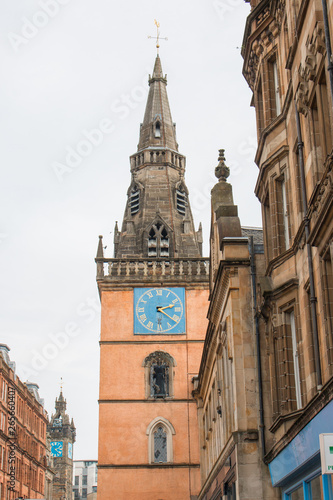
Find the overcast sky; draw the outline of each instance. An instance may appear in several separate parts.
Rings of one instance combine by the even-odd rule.
[[[95,257],[99,234],[104,235],[107,256],[113,256],[113,223],[122,220],[130,178],[129,156],[136,151],[148,90],[148,73],[152,72],[156,54],[155,43],[146,36],[155,34],[154,18],[161,23],[161,36],[167,36],[169,41],[161,41],[160,53],[163,70],[168,76],[168,94],[173,119],[176,123],[180,152],[187,157],[186,179],[196,226],[202,221],[207,256],[210,218],[210,190],[215,182],[214,169],[217,164],[218,149],[225,148],[227,163],[231,169],[230,178],[242,225],[261,226],[260,205],[253,193],[258,170],[253,161],[256,147],[255,112],[250,106],[251,93],[243,77],[240,50],[249,5],[242,0],[123,0],[2,0],[0,21],[1,31],[0,130],[1,144],[0,224],[0,257],[1,295],[0,342],[8,344],[20,378],[38,382],[47,412],[52,413],[62,377],[70,415],[74,418],[77,429],[77,442],[74,448],[74,459],[97,459],[98,394],[99,372],[99,301],[95,277]]]

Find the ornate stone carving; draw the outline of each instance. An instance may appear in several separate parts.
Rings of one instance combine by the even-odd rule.
[[[270,8],[268,5],[264,10],[259,13],[256,19],[256,26],[259,27],[265,20],[269,15],[270,13]]]
[[[306,116],[308,112],[308,104],[309,86],[305,76],[305,71],[301,64],[300,66],[299,71],[299,84],[296,93],[296,99],[297,107],[298,111]]]

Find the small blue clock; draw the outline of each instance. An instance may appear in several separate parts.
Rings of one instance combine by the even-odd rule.
[[[71,459],[73,458],[73,447],[72,443],[69,442],[68,445],[68,458]]]
[[[180,287],[178,288],[134,288],[134,334],[185,334],[185,289]]]
[[[61,441],[54,441],[50,443],[51,447],[51,453],[53,457],[62,457],[63,451],[63,442]]]

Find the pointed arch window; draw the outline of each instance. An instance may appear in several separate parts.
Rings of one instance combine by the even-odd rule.
[[[176,202],[177,210],[180,215],[185,216],[186,210],[187,201],[186,198],[186,192],[181,189],[177,189],[176,192]]]
[[[146,432],[148,439],[148,457],[149,463],[161,464],[164,463],[169,463],[173,461],[173,448],[172,437],[175,433],[175,430],[172,424],[166,419],[162,417],[156,417],[149,425]]]
[[[130,194],[130,198],[129,203],[130,207],[131,215],[135,215],[139,210],[140,206],[140,192],[137,186],[135,186],[132,190]]]
[[[176,364],[175,360],[168,353],[161,351],[155,351],[145,358],[143,365],[145,368],[145,374],[146,398],[151,399],[168,398],[173,397],[173,368]]]
[[[169,251],[170,245],[168,232],[165,226],[160,222],[158,222],[152,226],[148,234],[148,257],[169,257]]]

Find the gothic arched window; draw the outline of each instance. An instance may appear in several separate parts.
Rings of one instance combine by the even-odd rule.
[[[153,224],[153,225],[148,234],[148,257],[169,257],[169,239],[168,232],[164,225],[160,222],[155,223],[157,224]]]
[[[169,421],[162,417],[156,417],[149,425],[146,432],[148,436],[148,457],[149,463],[169,463],[173,461],[173,448],[172,437],[175,433],[175,429]]]
[[[152,398],[156,399],[173,397],[173,367],[176,366],[175,360],[167,353],[162,351],[156,351],[145,358],[143,365],[145,367],[146,395],[147,398]]]
[[[134,186],[134,187],[131,192],[130,195],[129,203],[131,214],[132,215],[136,214],[139,210],[140,206],[140,192],[137,186]]]

